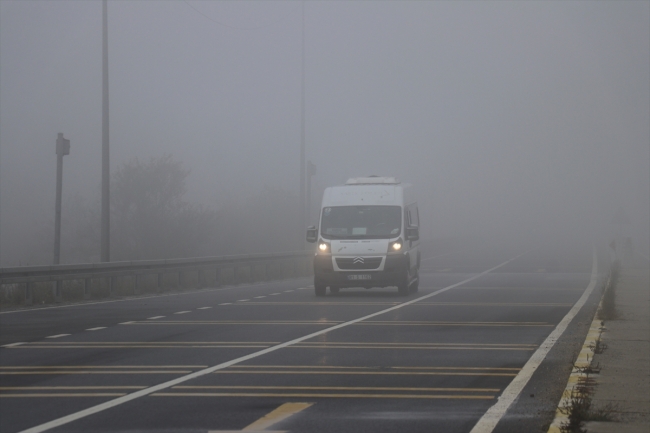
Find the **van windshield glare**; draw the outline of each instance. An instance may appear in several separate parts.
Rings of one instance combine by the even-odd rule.
[[[393,238],[399,236],[401,229],[401,218],[402,212],[400,206],[335,206],[323,208],[321,222],[321,237],[328,239],[344,239]]]

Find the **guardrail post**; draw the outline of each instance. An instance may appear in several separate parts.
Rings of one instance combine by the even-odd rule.
[[[216,268],[215,271],[215,287],[217,287],[221,286],[221,268]]]
[[[157,290],[158,292],[162,292],[163,290],[163,273],[158,273],[157,276]]]
[[[26,283],[25,284],[25,299],[24,301],[25,305],[31,305],[33,302],[33,283],[29,282],[28,282]]]
[[[55,280],[53,284],[52,290],[53,292],[54,302],[61,302],[62,296],[62,285],[63,281],[61,280]]]
[[[92,282],[90,278],[85,278],[84,281],[84,287],[83,298],[86,299],[90,299],[91,288],[91,284]]]

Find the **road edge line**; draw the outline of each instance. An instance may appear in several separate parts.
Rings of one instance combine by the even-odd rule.
[[[596,286],[598,275],[597,256],[595,247],[592,247],[592,267],[591,278],[589,283],[583,294],[552,332],[532,355],[518,374],[504,390],[496,403],[486,411],[469,433],[491,433],[513,403],[519,396],[521,392],[537,369],[544,360],[549,352],[565,331],[570,323],[584,305]]]
[[[593,348],[600,336],[602,328],[600,319],[595,318],[592,322],[586,338],[570,375],[565,389],[559,402],[555,413],[555,417],[548,430],[548,433],[561,433],[561,427],[563,422],[568,422],[569,418],[567,413],[563,413],[561,407],[568,407],[575,387],[586,378],[590,375],[583,370],[590,367],[594,354]]]

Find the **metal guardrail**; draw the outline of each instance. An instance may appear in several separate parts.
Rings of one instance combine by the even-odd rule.
[[[197,272],[197,288],[203,288],[205,281],[205,272],[212,272],[215,276],[213,285],[218,286],[223,283],[222,276],[224,270],[230,269],[232,274],[229,282],[236,284],[240,283],[241,268],[248,268],[248,282],[270,280],[296,276],[307,276],[312,274],[311,260],[314,252],[306,251],[298,252],[210,257],[180,259],[131,261],[85,264],[40,266],[28,266],[5,268],[0,268],[0,287],[10,284],[23,286],[25,304],[32,304],[35,283],[51,282],[53,299],[57,302],[62,300],[63,280],[83,280],[83,299],[90,299],[92,279],[108,279],[109,296],[114,296],[117,279],[123,277],[135,277],[133,290],[133,294],[139,294],[140,277],[148,275],[157,275],[157,292],[163,291],[163,279],[166,274],[178,274],[178,285],[182,285],[183,275],[189,272]]]

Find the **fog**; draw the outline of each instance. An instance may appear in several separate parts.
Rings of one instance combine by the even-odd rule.
[[[650,2],[332,2],[304,2],[306,158],[316,164],[309,223],[315,224],[322,190],[356,176],[377,175],[394,176],[417,187],[423,237],[429,240],[467,237],[529,246],[574,235],[599,242],[620,233],[632,237],[637,248],[647,255],[650,226]],[[298,248],[305,231],[297,216],[300,169],[302,7],[300,2],[185,1],[108,1],[111,172],[116,173],[126,165],[171,156],[187,173],[182,202],[213,214],[202,223],[207,245],[183,248],[182,255],[253,253]],[[63,162],[62,262],[98,261],[101,172],[101,1],[11,1],[0,1],[0,265],[51,264],[56,172],[55,139],[60,131],[71,141],[71,152]],[[111,227],[115,249],[131,225],[124,219]],[[626,213],[630,223],[617,228],[611,221],[617,211]],[[151,254],[116,252],[115,258],[150,258]],[[179,237],[191,236],[177,227]]]

